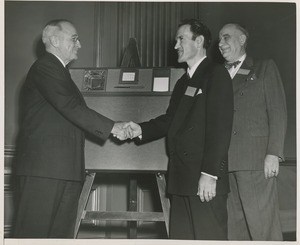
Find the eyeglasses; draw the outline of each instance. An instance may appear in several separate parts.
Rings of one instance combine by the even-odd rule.
[[[72,43],[76,43],[78,40],[80,43],[80,40],[78,36],[75,36],[70,39],[74,42]]]

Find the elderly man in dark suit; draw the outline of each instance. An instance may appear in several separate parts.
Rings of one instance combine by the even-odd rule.
[[[233,128],[229,153],[229,176],[231,193],[228,198],[228,231],[230,240],[282,240],[282,234],[280,225],[276,179],[279,172],[279,163],[283,158],[283,150],[287,121],[285,94],[278,69],[272,60],[254,60],[246,54],[246,47],[249,34],[244,28],[237,24],[227,24],[219,31],[219,49],[226,61],[226,65],[232,78],[234,94],[234,113]]]
[[[209,29],[198,20],[190,19],[180,24],[176,35],[176,43],[175,48],[178,54],[178,62],[187,62],[188,70],[177,82],[171,97],[166,113],[152,120],[139,124],[128,122],[133,131],[133,137],[139,136],[143,143],[166,136],[169,156],[168,175],[168,191],[171,196],[170,231],[170,239],[227,240],[227,214],[226,205],[229,188],[227,169],[227,155],[232,127],[233,109],[233,101],[232,86],[229,74],[223,66],[214,64],[206,56],[206,51],[211,41],[211,35]]]
[[[125,134],[121,123],[117,123],[88,108],[80,92],[72,80],[66,66],[71,61],[77,59],[77,52],[81,46],[76,29],[71,22],[64,20],[55,20],[48,23],[43,31],[42,39],[46,49],[45,55],[37,60],[30,69],[24,85],[24,93],[21,101],[22,111],[22,121],[20,127],[20,133],[17,152],[16,174],[20,177],[20,196],[14,235],[18,238],[69,238],[73,237],[79,196],[85,176],[84,153],[85,131],[105,141],[111,133],[121,136]]]

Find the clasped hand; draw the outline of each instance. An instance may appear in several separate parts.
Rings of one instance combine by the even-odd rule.
[[[132,139],[141,135],[142,133],[140,125],[134,122],[130,121],[131,122],[115,122],[115,123],[111,132],[112,133],[114,137],[118,138],[119,140],[123,140]]]

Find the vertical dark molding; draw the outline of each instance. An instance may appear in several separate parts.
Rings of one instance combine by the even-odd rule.
[[[173,42],[177,27],[177,26],[181,19],[182,5],[181,3],[164,2],[159,3],[155,2],[117,2],[116,31],[116,65],[119,66],[125,49],[128,44],[129,38],[133,37],[136,38],[141,62],[143,67],[157,67],[170,66],[170,54],[173,50]],[[104,23],[105,7],[107,3],[103,2],[95,3],[95,51],[94,58],[96,67],[103,65],[102,54],[105,47],[103,47],[104,29],[109,20]]]
[[[122,19],[122,13],[120,10],[119,12],[120,6],[121,3],[117,3],[117,48],[116,46],[117,50],[117,55],[116,60],[118,65],[119,64],[121,63],[121,58],[119,54],[121,53],[120,42],[119,44],[120,36],[119,29],[120,29],[119,27],[121,22],[120,19]]]
[[[95,34],[94,39],[95,37],[94,44],[94,66],[97,67],[101,67],[102,65],[102,57],[103,51],[102,53],[103,46],[103,42],[102,38],[104,37],[104,19],[105,3],[99,2],[97,2],[96,1],[94,11],[95,9],[94,17],[95,15],[95,21],[94,26]]]
[[[124,14],[125,10],[126,11],[126,6],[124,5],[125,4],[120,2],[118,3],[117,4],[117,63],[118,65],[121,64],[123,49],[123,40],[124,36],[125,28],[123,24],[125,22],[124,15],[125,15],[126,17],[126,13]]]

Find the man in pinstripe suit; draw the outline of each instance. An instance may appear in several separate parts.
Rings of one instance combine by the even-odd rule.
[[[226,61],[226,66],[232,78],[234,94],[234,115],[233,128],[229,153],[229,177],[231,193],[228,198],[228,232],[229,240],[282,240],[282,234],[280,225],[276,177],[279,172],[279,162],[283,160],[283,150],[287,121],[285,94],[278,69],[272,60],[255,61],[246,54],[246,47],[249,34],[244,28],[237,24],[227,24],[219,31],[219,48],[221,53]]]

